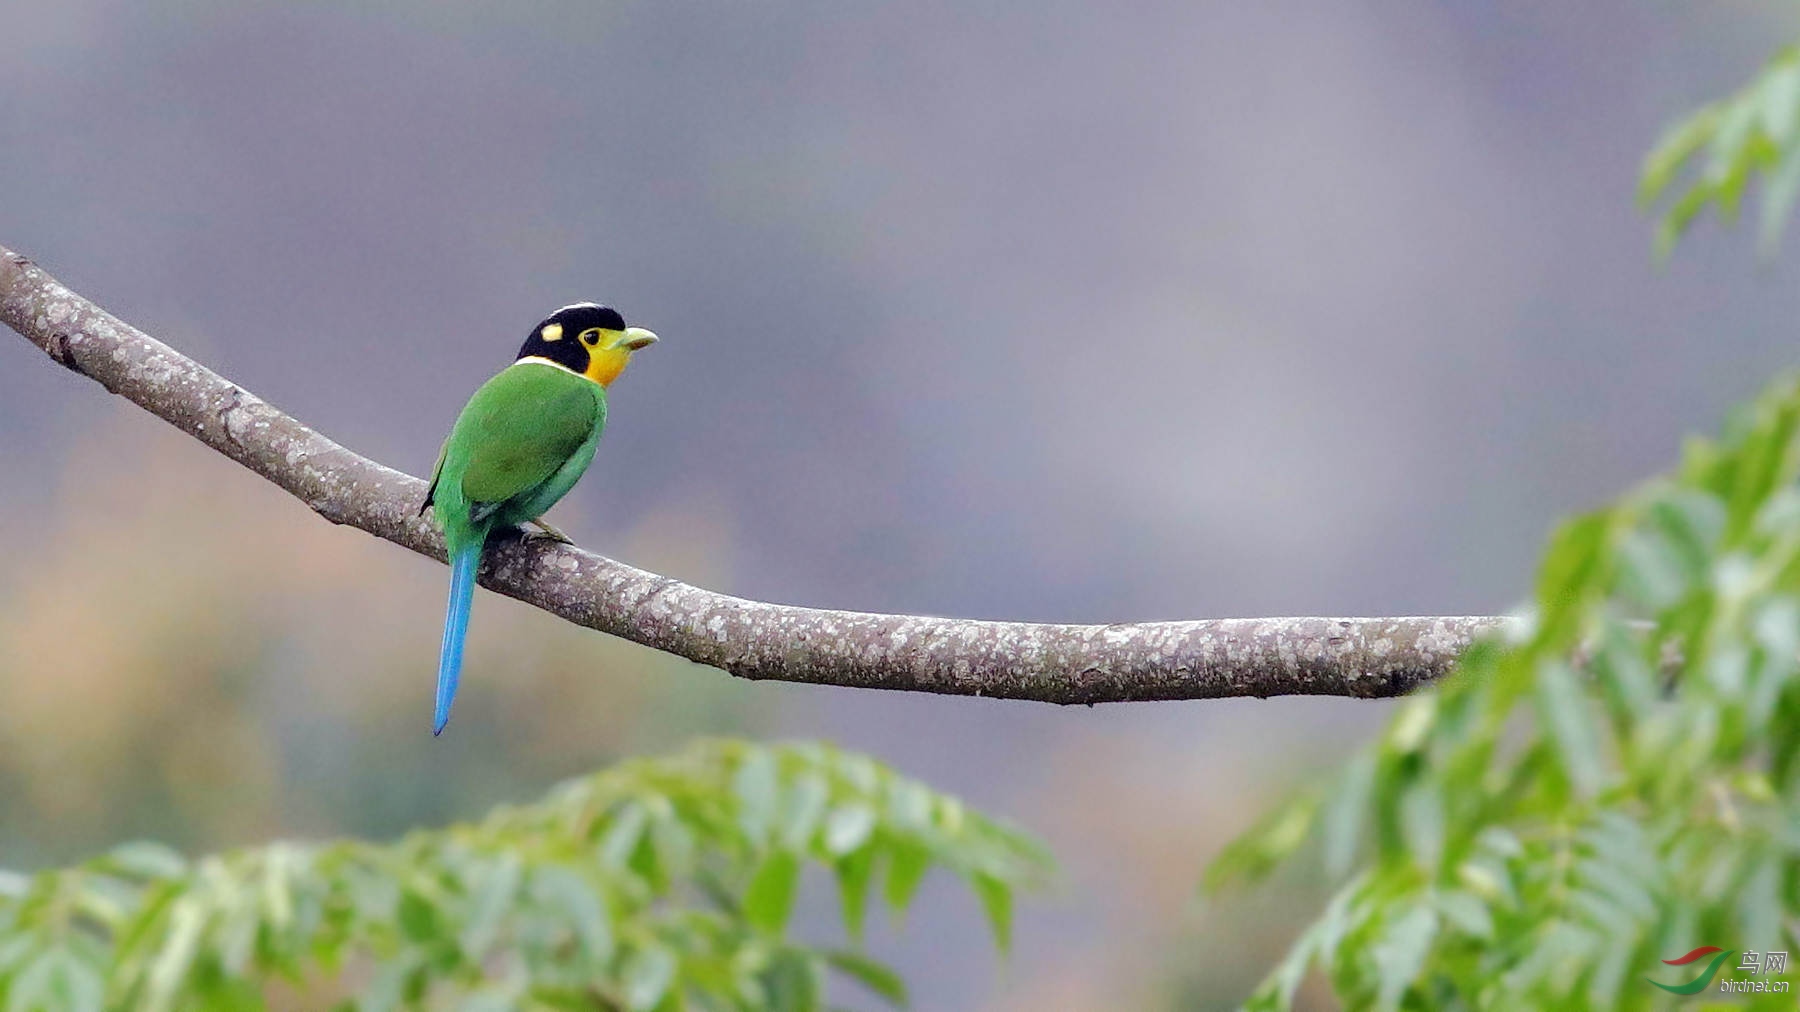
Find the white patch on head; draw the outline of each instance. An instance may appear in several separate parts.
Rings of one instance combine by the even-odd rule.
[[[559,323],[550,323],[542,328],[540,332],[540,337],[547,342],[553,342],[561,339],[563,335],[563,326]]]
[[[527,363],[545,365],[564,371],[573,375],[586,377],[582,374],[563,364],[547,358],[536,356],[526,356],[515,360],[514,365]]]
[[[589,301],[584,301],[566,305],[560,308],[556,313],[551,315],[556,315],[573,310],[582,309],[598,309],[603,308],[600,304]]]

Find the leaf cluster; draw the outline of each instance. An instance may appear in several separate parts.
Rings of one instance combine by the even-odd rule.
[[[1667,999],[1643,978],[1679,983],[1658,961],[1707,943],[1737,949],[1794,951],[1800,903],[1800,488],[1800,378],[1789,377],[1734,416],[1721,440],[1691,442],[1678,469],[1604,509],[1568,522],[1555,534],[1543,562],[1531,613],[1510,640],[1478,643],[1444,684],[1406,700],[1382,735],[1329,788],[1297,798],[1229,848],[1209,872],[1209,885],[1262,876],[1314,839],[1342,887],[1248,1004],[1256,1009],[1287,1009],[1309,967],[1318,967],[1347,1008],[1647,1008]]]
[[[1776,55],[1755,79],[1735,93],[1701,108],[1667,130],[1646,158],[1640,178],[1639,201],[1648,209],[1668,200],[1658,216],[1655,243],[1658,256],[1666,257],[1681,236],[1704,209],[1711,205],[1727,225],[1735,221],[1751,178],[1763,176],[1759,217],[1760,242],[1766,254],[1774,251],[1800,191],[1800,47],[1790,46]]]
[[[1043,883],[1050,865],[1039,844],[867,758],[811,743],[768,746],[713,740],[671,757],[637,760],[562,785],[537,804],[496,809],[479,823],[414,833],[394,843],[273,844],[189,861],[159,845],[129,844],[79,866],[0,878],[0,1010],[125,1008],[154,1012],[263,1009],[279,988],[307,995],[303,1005],[369,1012],[394,1009],[541,1010],[815,1009],[824,1007],[828,976],[843,975],[896,1005],[907,1000],[898,974],[856,948],[805,945],[788,934],[804,867],[819,867],[834,877],[846,932],[859,943],[872,892],[898,916],[934,864],[961,876],[979,897],[1004,950],[1015,891]]]

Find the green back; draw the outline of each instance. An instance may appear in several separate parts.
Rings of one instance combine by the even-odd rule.
[[[521,361],[500,372],[476,391],[457,420],[445,448],[438,479],[457,484],[461,499],[471,504],[502,502],[531,491],[546,481],[597,435],[605,420],[605,391],[596,383],[556,367]],[[440,488],[438,495],[448,501],[450,488]]]

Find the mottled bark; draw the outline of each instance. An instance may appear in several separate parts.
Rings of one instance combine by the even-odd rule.
[[[1390,698],[1444,674],[1471,639],[1504,621],[1489,617],[1313,618],[1232,619],[1100,625],[1058,625],[870,614],[767,604],[709,592],[560,543],[508,539],[489,547],[480,583],[579,624],[748,678],[1036,700],[1063,704],[1299,694]],[[0,246],[0,319],[69,369],[93,379],[293,494],[321,515],[441,560],[445,551],[435,523],[417,516],[425,483],[347,450],[215,373],[106,313],[26,259]]]

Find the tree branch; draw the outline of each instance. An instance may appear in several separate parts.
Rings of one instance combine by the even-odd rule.
[[[746,678],[1036,700],[1064,704],[1302,694],[1374,698],[1400,695],[1445,673],[1472,639],[1505,621],[1492,617],[1308,618],[1233,619],[1105,625],[1058,625],[856,613],[767,604],[713,593],[563,544],[505,539],[490,545],[481,572],[482,585],[580,624]],[[281,487],[333,523],[347,524],[441,561],[446,555],[434,523],[417,516],[425,482],[357,455],[71,291],[26,258],[0,246],[0,319],[67,368],[93,379]]]

